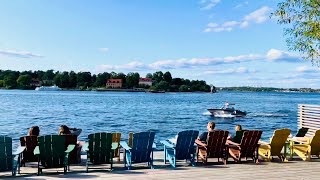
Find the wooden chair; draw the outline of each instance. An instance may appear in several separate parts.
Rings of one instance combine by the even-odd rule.
[[[182,131],[178,133],[177,140],[175,143],[170,142],[166,140],[161,142],[164,146],[164,163],[166,163],[167,158],[172,167],[176,167],[176,161],[179,160],[190,160],[191,163],[194,167],[195,155],[196,157],[195,151],[195,147],[194,143],[197,137],[198,137],[199,131],[188,130],[186,131]]]
[[[69,155],[71,151],[75,148],[75,145],[71,145],[71,144],[66,148],[65,146],[66,140],[65,136],[57,135],[48,135],[44,136],[39,136],[38,139],[38,146],[34,149],[34,154],[38,156],[38,171],[37,175],[39,175],[42,173],[42,169],[53,168],[64,168],[64,172],[65,174],[68,170],[69,162]]]
[[[202,156],[203,163],[206,164],[208,158],[218,158],[218,161],[221,157],[222,158],[225,165],[226,165],[227,158],[228,154],[228,148],[226,144],[229,132],[227,131],[219,130],[215,130],[211,132],[208,132],[207,143],[206,141],[207,146],[205,147],[199,146],[198,144],[197,153],[197,160],[198,162],[199,153],[202,153],[199,151],[205,152],[206,156],[205,154],[203,158]]]
[[[261,141],[259,141],[260,145],[259,150],[259,154],[262,158],[268,160],[269,162],[272,158],[272,156],[278,156],[282,162],[286,160],[286,149],[285,149],[283,154],[281,153],[282,149],[287,147],[285,145],[288,138],[291,132],[291,130],[289,129],[278,129],[280,130],[275,130],[273,135],[270,140],[270,143]]]
[[[69,157],[69,163],[72,164],[77,164],[81,163],[81,149],[82,147],[77,144],[77,136],[75,135],[61,135],[65,137],[65,148],[68,149],[66,148],[70,145],[75,145],[75,148],[70,152]]]
[[[18,147],[17,151],[13,153],[12,152],[12,138],[5,136],[0,136],[0,172],[9,171],[11,171],[13,177],[14,176],[16,175],[17,168],[18,169],[18,173],[20,173],[20,169],[22,152],[25,150],[25,147]]]
[[[320,130],[317,130],[312,138],[304,138],[304,140],[299,138],[300,139],[294,139],[294,138],[290,140],[290,158],[294,157],[293,156],[293,153],[296,153],[299,157],[305,161],[310,161],[312,157],[313,156],[317,156],[319,159],[320,149]],[[295,142],[301,143],[299,144],[295,144]]]
[[[132,136],[132,146],[130,147],[127,142],[123,141],[119,144],[125,149],[124,156],[125,154],[124,161],[124,166],[126,167],[127,165],[128,169],[132,169],[132,164],[134,163],[138,163],[147,162],[149,167],[153,168],[153,150],[155,147],[154,142],[155,132],[143,132],[139,133],[134,133]]]
[[[20,137],[20,145],[25,147],[25,151],[23,151],[21,162],[22,165],[25,166],[25,163],[28,162],[38,162],[38,158],[35,154],[34,156],[34,150],[38,144],[38,136],[23,136],[25,137]]]
[[[114,153],[114,157],[118,158],[118,163],[120,160],[120,147],[121,133],[112,133],[112,142],[114,143],[118,143],[118,145],[117,149],[115,149]]]
[[[83,148],[87,153],[86,173],[87,171],[88,173],[89,165],[110,164],[110,170],[114,169],[113,168],[113,158],[115,151],[118,147],[118,143],[113,143],[112,140],[113,134],[111,133],[96,133],[88,135],[89,142],[85,144]]]
[[[244,132],[240,144],[239,143],[235,143],[231,141],[228,141],[228,146],[231,151],[230,153],[236,151],[237,151],[238,154],[237,159],[238,162],[241,162],[241,158],[249,158],[253,159],[254,162],[258,163],[258,152],[259,146],[258,141],[260,140],[262,133],[262,131],[256,130],[248,130]]]

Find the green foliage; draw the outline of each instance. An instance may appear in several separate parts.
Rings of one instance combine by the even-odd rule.
[[[69,83],[68,87],[71,88],[76,88],[77,84],[77,74],[73,71],[72,70],[69,74]]]
[[[111,74],[106,72],[102,73],[100,73],[98,74],[94,83],[94,87],[105,87],[106,85],[107,78],[108,79],[112,78],[111,77]]]
[[[9,89],[13,89],[17,87],[17,83],[16,79],[17,81],[17,75],[16,77],[15,73],[12,73],[5,75],[3,81],[4,79],[4,86]]]
[[[30,88],[31,78],[31,76],[27,74],[23,75],[20,75],[17,80],[17,84],[19,88],[24,89]]]
[[[172,79],[171,73],[170,72],[166,72],[165,74],[164,72],[163,78],[166,82],[171,83]]]
[[[151,78],[152,80],[153,76],[151,73],[147,73],[149,74],[146,74],[146,78]]]
[[[163,73],[160,71],[156,71],[158,72],[153,73],[153,77],[152,77],[156,84],[157,83],[158,83],[163,80]]]
[[[304,59],[309,60],[314,64],[320,65],[320,0],[285,0],[278,4],[278,8],[272,15],[278,18],[278,23],[281,24],[289,25],[285,30],[285,34],[287,37],[287,43],[290,50],[297,51],[302,54]]]
[[[0,80],[0,88],[4,87],[4,80]]]
[[[190,91],[190,87],[186,85],[182,85],[181,87],[180,85],[179,91],[182,92],[189,92]]]
[[[131,72],[127,74],[126,79],[126,87],[129,88],[138,87],[139,83],[139,79],[140,77],[139,73],[136,72],[136,73]]]

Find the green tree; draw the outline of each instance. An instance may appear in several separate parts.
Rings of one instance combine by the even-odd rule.
[[[169,83],[163,80],[164,81],[161,81],[155,86],[156,90],[163,90],[167,91],[169,88]]]
[[[58,72],[57,72],[54,77],[53,80],[55,85],[56,85],[60,87],[61,87],[61,77],[62,75]]]
[[[131,72],[127,74],[126,79],[126,86],[129,88],[138,87],[139,83],[139,79],[140,77],[139,73],[136,72],[136,73]]]
[[[4,80],[0,80],[0,87],[4,87]]]
[[[153,74],[153,81],[154,79],[156,83],[158,83],[163,80],[163,75],[162,71],[158,71],[154,73]]]
[[[77,84],[77,74],[73,71],[72,70],[69,74],[69,83],[68,87],[71,88],[76,88]]]
[[[287,37],[287,44],[290,50],[297,51],[302,54],[304,59],[309,60],[314,64],[320,65],[320,0],[284,0],[278,4],[278,8],[272,15],[278,18],[278,24],[290,25],[286,27],[284,33]]]
[[[179,89],[180,92],[189,92],[190,91],[190,87],[189,87],[186,85],[181,85]]]
[[[91,73],[89,72],[81,72],[77,73],[77,86],[79,87],[81,86],[87,88],[85,87],[92,86],[91,75]]]
[[[60,77],[60,86],[58,87],[64,88],[68,88],[69,86],[69,73],[65,71],[65,72],[62,73]]]
[[[20,75],[17,80],[17,84],[19,88],[26,89],[30,87],[31,80],[31,76],[27,74],[25,75]]]
[[[163,74],[163,78],[166,82],[171,83],[172,79],[171,73],[168,71]]]
[[[146,76],[146,78],[150,78],[153,79],[153,75],[151,73],[147,73]]]
[[[99,73],[96,78],[96,82],[95,80],[94,85],[96,87],[105,87],[106,85],[107,79],[110,79],[111,78],[111,74],[110,74],[106,72],[102,73]]]
[[[4,86],[9,89],[12,89],[17,87],[17,78],[15,74],[16,73],[10,73],[4,76]]]

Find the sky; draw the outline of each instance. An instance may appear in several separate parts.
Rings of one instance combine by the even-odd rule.
[[[30,0],[26,1],[16,0],[2,0],[0,8],[0,70],[44,70],[53,69],[57,71],[89,71],[95,74],[103,72],[139,72],[141,76],[158,71],[170,71],[173,77],[187,78],[193,80],[204,80],[208,83],[218,87],[231,86],[275,87],[288,88],[293,87],[320,88],[320,70],[309,61],[302,60],[299,54],[288,50],[283,32],[284,27],[278,24],[275,18],[270,18],[270,13],[277,8],[278,0],[140,0],[93,0],[89,1],[71,0]]]

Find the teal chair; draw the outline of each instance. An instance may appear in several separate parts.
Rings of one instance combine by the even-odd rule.
[[[182,131],[178,133],[177,142],[175,143],[170,142],[166,140],[161,142],[164,146],[164,164],[168,160],[172,167],[176,167],[176,161],[179,160],[189,160],[194,167],[195,163],[196,151],[195,141],[198,136],[199,132],[199,131],[188,130],[186,131]]]
[[[25,149],[26,148],[21,146],[15,151],[17,152],[12,153],[12,138],[4,136],[0,136],[0,171],[2,172],[6,171],[10,171],[12,172],[12,176],[15,176],[16,174],[17,169],[18,169],[18,173],[20,173],[21,160],[21,156],[22,154]]]

